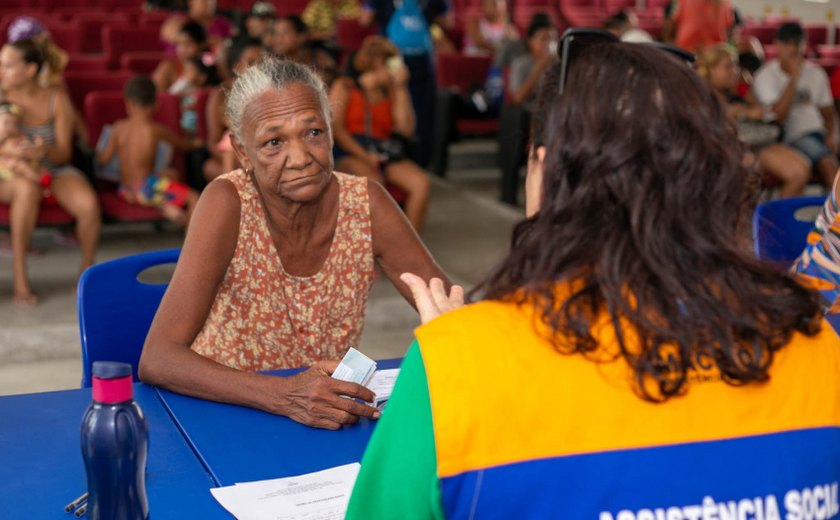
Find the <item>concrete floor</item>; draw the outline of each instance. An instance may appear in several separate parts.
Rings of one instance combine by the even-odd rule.
[[[11,258],[0,255],[0,395],[78,388],[81,377],[80,345],[75,297],[79,258],[77,249],[56,244],[54,230],[38,230],[32,241],[38,253],[30,257],[29,266],[33,287],[42,299],[40,305],[33,308],[16,307],[11,301]],[[450,170],[445,181],[434,178],[432,197],[426,227],[422,236],[429,249],[453,280],[469,288],[476,284],[507,251],[512,227],[522,216],[522,211],[497,202],[499,172],[493,166],[493,142],[472,141],[454,145]],[[415,312],[399,295],[387,280],[378,280],[374,287],[369,302],[365,329],[360,349],[374,358],[401,357],[412,341],[412,330],[419,322]],[[155,231],[150,225],[113,224],[104,226],[98,260],[102,261],[146,251],[178,247],[181,241],[180,233],[174,230]]]

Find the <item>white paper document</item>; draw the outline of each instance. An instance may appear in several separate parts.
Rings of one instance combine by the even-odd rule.
[[[210,489],[211,493],[222,506],[239,520],[340,520],[344,518],[351,493],[360,467],[359,462],[299,476],[235,484],[237,485]]]
[[[375,394],[375,399],[374,403],[377,408],[382,408],[390,397],[400,369],[386,369],[376,371],[370,381],[366,386]]]

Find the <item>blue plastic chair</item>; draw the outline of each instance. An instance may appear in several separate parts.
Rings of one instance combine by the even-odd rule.
[[[168,284],[151,284],[140,281],[137,276],[143,271],[157,265],[176,263],[181,249],[173,249],[135,255],[97,264],[86,270],[80,278],[78,292],[78,306],[81,340],[83,368],[82,388],[92,385],[91,372],[93,362],[102,360],[126,362],[132,365],[134,381],[138,380],[137,371],[140,357],[147,333]]]
[[[788,267],[802,252],[806,245],[807,236],[814,224],[813,218],[802,220],[796,216],[796,212],[803,208],[815,207],[814,218],[825,203],[825,197],[799,197],[768,201],[761,204],[756,208],[753,220],[753,235],[756,257],[765,260],[772,262],[784,268]]]

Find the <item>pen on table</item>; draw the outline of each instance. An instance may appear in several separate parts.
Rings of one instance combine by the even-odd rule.
[[[74,514],[76,518],[79,518],[85,515],[88,507],[88,503],[86,502],[82,505],[76,510]]]
[[[65,506],[64,510],[69,513],[70,512],[77,507],[79,507],[83,502],[87,500],[88,496],[88,492],[85,493],[70,503]]]

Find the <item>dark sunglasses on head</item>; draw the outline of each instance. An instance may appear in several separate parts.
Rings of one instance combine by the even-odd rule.
[[[569,68],[569,64],[575,60],[582,50],[592,45],[600,44],[617,43],[621,41],[618,37],[608,31],[592,28],[569,28],[563,33],[560,43],[560,54],[561,66],[559,82],[559,94],[563,94]],[[671,54],[692,67],[695,61],[695,56],[690,52],[675,46],[659,42],[640,43],[657,48]]]

